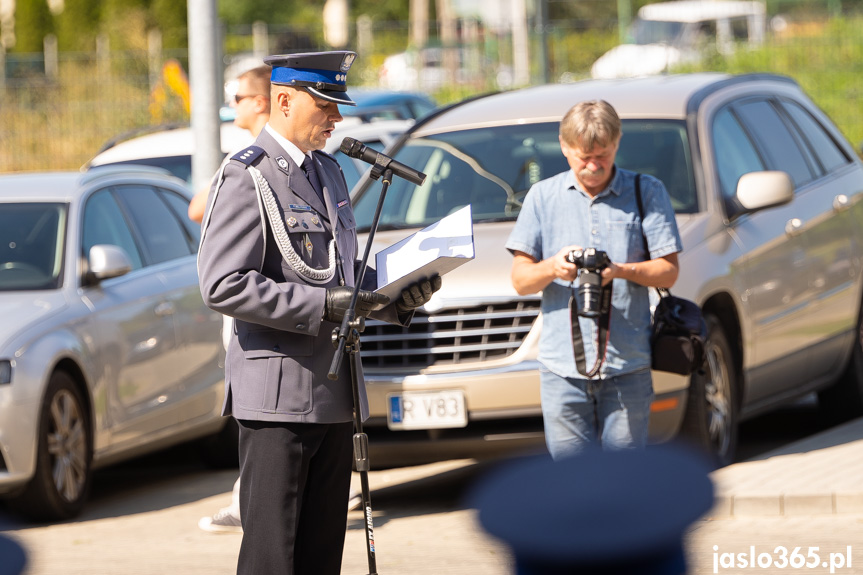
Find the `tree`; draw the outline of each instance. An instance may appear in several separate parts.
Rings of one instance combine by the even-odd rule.
[[[163,47],[168,50],[187,48],[188,44],[187,3],[174,0],[152,0],[150,7],[151,24],[161,31]]]
[[[228,25],[247,25],[259,20],[269,24],[288,23],[295,23],[299,20],[298,14],[311,4],[320,4],[318,13],[322,12],[323,0],[312,0],[305,2],[298,0],[218,0],[218,11],[220,19]]]
[[[48,6],[46,0],[17,0],[15,11],[15,35],[16,39],[14,51],[22,53],[43,51],[45,36],[53,32],[53,18]]]
[[[59,49],[63,51],[91,51],[95,49],[95,39],[97,34],[100,17],[101,0],[66,0],[62,12],[55,17],[55,24],[57,32]]]
[[[402,0],[353,0],[351,3],[351,14],[354,19],[360,15],[367,15],[376,21],[382,21],[407,22],[409,19],[409,2]]]
[[[145,0],[101,0],[100,31],[108,37],[110,49],[114,51],[130,50],[147,50],[147,35],[146,31],[149,19],[149,2]],[[184,7],[185,2],[181,2]]]

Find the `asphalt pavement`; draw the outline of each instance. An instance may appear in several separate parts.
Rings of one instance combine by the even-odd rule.
[[[199,517],[210,515],[228,503],[236,470],[214,471],[195,469],[167,477],[131,466],[116,488],[110,483],[117,475],[104,476],[98,494],[78,520],[51,525],[38,525],[7,521],[4,534],[21,543],[29,554],[26,575],[111,575],[168,573],[217,575],[234,573],[241,535],[208,533],[197,528]],[[692,572],[713,572],[710,563],[717,558],[706,538],[721,543],[735,536],[742,542],[740,529],[746,525],[791,527],[805,533],[815,525],[834,525],[863,569],[863,419],[858,419],[740,463],[715,471],[712,475],[717,495],[715,508],[694,526],[692,540],[700,542]],[[465,486],[488,466],[468,459],[369,473],[379,573],[436,574],[440,573],[501,574],[512,573],[512,558],[504,545],[486,535],[476,523],[474,510],[463,506],[460,497]],[[343,574],[368,573],[363,512],[353,510],[349,512]],[[850,567],[836,573],[863,572]],[[837,556],[846,547],[837,546]]]

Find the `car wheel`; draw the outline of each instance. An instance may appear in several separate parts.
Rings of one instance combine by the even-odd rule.
[[[691,378],[687,404],[681,431],[682,438],[693,443],[699,448],[707,452],[717,467],[722,467],[733,462],[737,444],[737,388],[732,351],[724,330],[716,317],[708,315],[704,318],[708,329],[708,335],[705,347],[706,360],[704,369],[693,374]]]
[[[863,415],[863,318],[858,323],[857,330],[851,357],[848,366],[834,385],[818,393],[819,407],[822,412],[831,423],[841,423]]]
[[[88,496],[91,480],[92,439],[89,413],[82,398],[81,393],[70,375],[62,371],[58,371],[51,375],[40,414],[35,474],[21,495],[11,500],[10,505],[21,514],[36,520],[58,520],[71,518],[79,514]]]

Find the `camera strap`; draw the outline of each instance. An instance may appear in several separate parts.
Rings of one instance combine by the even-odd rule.
[[[610,328],[612,282],[601,288],[600,301],[600,314],[596,320],[597,324],[596,359],[589,372],[586,368],[586,359],[579,319],[577,301],[574,292],[569,301],[569,307],[571,323],[571,335],[576,366],[580,373],[590,379],[597,375],[605,358]]]

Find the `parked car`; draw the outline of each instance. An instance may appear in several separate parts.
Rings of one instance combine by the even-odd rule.
[[[651,441],[663,441],[682,434],[711,452],[720,465],[733,461],[739,422],[816,391],[824,409],[833,414],[863,414],[863,334],[860,319],[863,262],[859,255],[863,239],[863,165],[841,133],[791,79],[777,76],[704,73],[549,85],[482,97],[448,108],[416,124],[389,152],[396,160],[428,175],[418,187],[396,177],[389,189],[372,253],[470,203],[474,222],[475,259],[444,276],[442,288],[405,329],[368,320],[362,343],[362,358],[372,414],[364,429],[370,437],[372,465],[416,463],[443,457],[474,457],[536,446],[542,441],[537,348],[542,321],[539,296],[518,296],[510,284],[511,255],[503,247],[531,184],[568,169],[558,141],[559,120],[574,103],[599,98],[609,101],[622,117],[623,133],[616,165],[655,176],[665,183],[676,213],[684,248],[680,258],[681,273],[672,293],[696,301],[703,309],[709,330],[707,369],[690,377],[654,372],[655,401],[651,413]],[[379,193],[374,182],[364,181],[352,192],[358,231],[368,232]],[[401,397],[432,409],[419,412],[410,426],[394,425],[391,410]]]
[[[188,124],[175,124],[177,125],[160,126],[120,135],[105,143],[95,156],[85,163],[82,170],[92,167],[111,165],[147,165],[165,169],[175,176],[189,183],[191,182],[191,154],[194,147],[194,135]],[[221,149],[225,155],[252,143],[254,139],[249,131],[238,127],[229,121],[220,123]]]
[[[75,516],[83,508],[96,468],[185,441],[204,437],[204,452],[219,464],[236,464],[236,427],[220,414],[224,396],[221,316],[202,304],[195,265],[200,228],[186,217],[190,196],[186,184],[153,168],[125,166],[93,169],[87,172],[8,175],[0,177],[0,309],[4,319],[0,331],[0,495],[12,508],[37,519],[63,519]]]
[[[397,120],[418,119],[436,108],[437,104],[427,95],[423,93],[392,90],[381,90],[362,88],[351,88],[350,95],[357,105],[340,107],[340,111],[345,118],[355,118],[365,122],[384,120]],[[228,122],[233,121],[237,110],[232,106],[225,105],[220,108],[220,120]],[[236,92],[236,81],[232,81],[232,89],[225,91],[231,99]]]
[[[188,126],[177,126],[124,140],[120,138],[108,144],[82,168],[111,165],[148,165],[165,169],[188,183],[191,179],[191,155],[194,149],[193,133]],[[371,146],[385,147],[413,124],[413,120],[386,120],[364,123],[359,119],[347,118],[338,124],[324,150],[335,156],[343,170],[350,190],[369,166],[358,160],[350,158],[339,151],[340,144],[345,137],[351,137]],[[252,143],[254,139],[249,132],[230,123],[222,123],[221,128],[221,148],[226,155]]]
[[[427,95],[419,92],[410,92],[383,90],[376,90],[357,88],[350,91],[351,98],[356,102],[357,106],[344,106],[339,109],[345,118],[355,117],[367,122],[383,120],[398,120],[419,119],[437,108],[437,104]]]
[[[765,5],[761,1],[727,0],[678,0],[649,4],[640,8],[631,28],[633,42],[619,45],[602,55],[591,67],[592,78],[602,79],[640,76],[667,72],[675,65],[697,62],[709,52],[727,55],[732,53],[739,42],[754,47],[764,42],[766,28]]]

